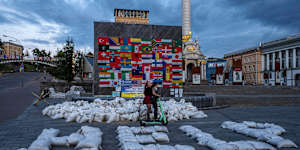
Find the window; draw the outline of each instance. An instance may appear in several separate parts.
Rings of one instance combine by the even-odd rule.
[[[267,69],[267,57],[265,53],[264,58],[264,67],[266,71]]]
[[[270,70],[273,70],[273,64],[272,66],[273,62],[273,54],[269,54],[269,60],[270,60],[268,65],[269,65]]]
[[[289,61],[289,68],[292,68],[293,66],[293,58],[292,60],[293,56],[293,51],[294,50],[290,49],[288,51],[289,57],[288,55]]]
[[[282,55],[282,61],[281,65],[283,65],[280,67],[285,68],[286,68],[286,52],[285,51],[281,51]]]

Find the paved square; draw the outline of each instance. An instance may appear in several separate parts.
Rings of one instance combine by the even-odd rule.
[[[295,142],[299,147],[300,143],[300,107],[276,106],[269,106],[265,107],[232,107],[224,109],[214,110],[208,110],[204,112],[209,116],[207,118],[186,120],[175,122],[170,122],[168,125],[170,142],[169,145],[181,144],[186,145],[190,145],[199,150],[209,150],[208,148],[200,146],[195,141],[183,134],[183,132],[178,129],[181,125],[191,125],[200,129],[205,132],[211,133],[217,138],[228,141],[249,140],[255,140],[255,139],[235,133],[229,130],[223,129],[219,126],[225,121],[231,121],[240,122],[244,121],[267,122],[276,124],[281,126],[287,130],[287,133],[282,136]],[[139,123],[114,123],[110,124],[102,123],[85,123],[79,124],[74,122],[70,123],[66,123],[65,120],[54,120],[49,117],[42,115],[41,111],[46,105],[41,103],[38,107],[30,106],[24,111],[24,113],[17,118],[13,120],[6,121],[0,124],[0,150],[14,150],[18,148],[28,148],[31,143],[38,137],[44,128],[53,128],[60,129],[62,133],[58,136],[67,136],[76,131],[83,125],[98,127],[104,132],[102,146],[104,150],[111,150],[118,149],[118,145],[119,141],[116,139],[117,133],[115,132],[117,127],[121,125],[132,126],[139,126]],[[58,147],[54,147],[53,150],[64,150],[73,149],[75,148]],[[60,103],[60,100],[49,99],[49,103]],[[290,150],[286,148],[285,150]]]

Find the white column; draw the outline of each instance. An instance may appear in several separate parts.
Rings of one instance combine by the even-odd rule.
[[[183,37],[185,35],[189,35],[191,31],[191,1],[189,0],[182,0],[182,33]]]
[[[270,59],[269,54],[267,54],[267,58],[266,62],[267,64],[267,68],[266,68],[269,72],[270,68],[270,64],[269,66],[270,62]]]
[[[204,75],[204,64],[201,63],[201,80],[205,80]]]
[[[275,70],[275,59],[276,53],[274,51],[272,54],[272,71]]]
[[[294,48],[293,51],[293,68],[296,68],[296,48]]]
[[[288,70],[289,66],[289,51],[288,50],[284,51],[286,52],[286,67]]]
[[[265,54],[262,54],[261,57],[261,71],[265,71]]]
[[[283,52],[279,51],[279,55],[280,63],[280,71],[282,68],[282,53]]]

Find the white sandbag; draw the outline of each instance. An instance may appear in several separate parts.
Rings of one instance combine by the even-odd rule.
[[[85,115],[83,115],[79,121],[78,123],[83,123],[88,122],[89,118]]]
[[[247,141],[247,142],[252,144],[255,148],[257,150],[275,150],[277,149],[272,146],[268,144],[263,142],[253,141]]]
[[[59,114],[55,114],[54,116],[50,117],[55,120],[58,119],[62,119],[64,115],[61,113],[57,113]]]
[[[168,143],[170,141],[167,134],[166,133],[158,132],[154,132],[153,134],[152,132],[152,137],[158,142],[167,142]]]
[[[25,148],[18,148],[20,149],[16,149],[19,150],[28,150]]]
[[[136,135],[136,137],[139,143],[142,144],[151,144],[157,142],[153,139],[152,135]]]
[[[177,145],[179,144],[175,145],[175,149],[178,150],[195,150],[195,148],[191,146],[185,145]]]
[[[133,135],[131,136],[123,136],[119,138],[120,143],[124,143],[129,142],[139,143],[138,139]]]
[[[66,122],[72,122],[76,120],[76,117],[80,114],[78,112],[74,112],[70,114],[69,115],[66,119]]]
[[[252,144],[245,141],[237,141],[233,142],[229,142],[229,144],[232,144],[238,147],[238,150],[255,150],[255,148]]]
[[[133,133],[136,134],[140,134],[142,131],[141,127],[132,127],[130,128]]]
[[[110,123],[115,121],[119,121],[119,115],[115,113],[111,113],[108,117],[108,119],[106,123]]]
[[[277,142],[277,147],[280,148],[297,148],[298,147],[293,141],[286,139],[283,140],[278,143]]]
[[[97,113],[96,115],[95,113],[94,121],[99,122],[103,122],[104,119],[104,115],[101,113]]]
[[[65,136],[61,137],[53,137],[51,138],[51,142],[53,146],[69,146],[68,139],[69,136]]]
[[[157,144],[158,149],[161,150],[176,150],[175,147],[167,145],[163,145]]]
[[[102,134],[103,134],[99,128],[91,127],[87,126],[83,126],[82,128],[81,126],[81,132],[84,136],[84,139],[79,141],[80,142],[76,145],[75,149],[90,148],[97,148],[101,147],[102,139]]]
[[[143,146],[143,150],[159,150],[157,146],[158,145],[152,144],[148,144]]]
[[[59,134],[59,130],[57,129],[49,128],[51,129],[44,129],[37,139],[32,143],[28,149],[29,150],[49,150],[51,145],[51,138],[55,137]]]
[[[243,125],[244,124],[251,128],[257,128],[257,123],[253,121],[243,121]]]
[[[267,143],[269,143],[273,145],[278,145],[278,143],[284,140],[282,137],[275,135],[270,138],[272,139],[267,140]]]
[[[212,149],[216,149],[218,146],[218,145],[222,144],[226,144],[228,142],[225,142],[225,141],[213,138],[210,138],[207,143],[206,145]]]
[[[151,134],[155,132],[155,130],[153,126],[148,126],[150,127],[142,127],[141,130],[142,130],[141,133],[144,134]]]
[[[191,118],[198,119],[204,118],[208,116],[201,111],[198,111],[192,115],[191,114]]]
[[[72,133],[68,138],[67,140],[70,145],[77,145],[79,141],[80,141],[85,138],[84,137],[84,136],[78,133]]]
[[[99,150],[98,148],[83,148],[79,150]],[[101,150],[101,149],[100,150]]]
[[[143,150],[143,146],[140,144],[136,142],[127,142],[123,144],[121,148],[123,149],[121,150]]]
[[[216,150],[239,150],[237,146],[232,144],[226,143],[222,143],[224,144],[219,144],[213,149]]]
[[[165,126],[154,126],[155,131],[158,132],[163,132],[168,133],[168,128]]]

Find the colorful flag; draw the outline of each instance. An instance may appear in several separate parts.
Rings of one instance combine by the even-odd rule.
[[[123,45],[121,47],[121,52],[133,52],[133,46]]]
[[[97,40],[99,45],[109,45],[109,38],[107,37],[98,37],[98,39]]]
[[[152,47],[150,46],[142,46],[142,53],[152,53]]]
[[[112,46],[120,45],[120,39],[117,37],[112,37],[110,38],[109,39],[109,45]]]

